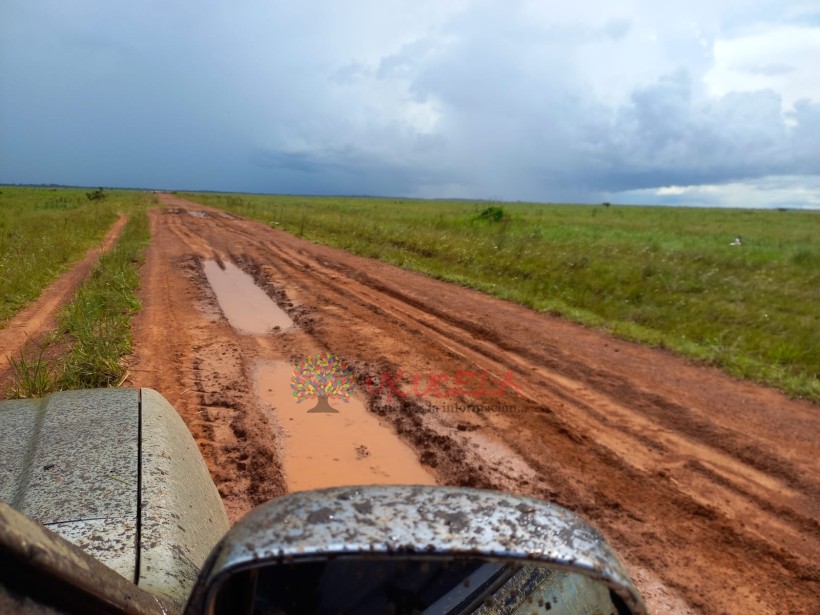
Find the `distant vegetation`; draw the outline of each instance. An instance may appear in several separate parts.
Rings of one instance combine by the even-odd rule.
[[[21,356],[11,357],[14,381],[10,397],[31,397],[62,389],[86,388],[116,384],[122,379],[125,369],[120,359],[131,349],[130,318],[140,308],[136,295],[139,283],[137,272],[149,236],[146,211],[147,196],[138,192],[116,191],[106,192],[104,198],[91,197],[79,190],[16,188],[3,187],[0,202],[0,312],[8,319],[29,301],[37,297],[47,284],[82,256],[89,246],[98,245],[121,211],[130,218],[116,246],[105,255],[59,318],[59,327]]]
[[[731,374],[774,385],[793,395],[820,400],[820,344],[817,336],[820,310],[820,212],[635,207],[480,203],[476,202],[197,194],[184,194],[186,198],[260,220],[303,237],[412,269],[612,332],[624,338],[671,350],[723,368]],[[729,245],[741,236],[741,246]]]
[[[497,206],[491,206],[486,208],[478,214],[477,219],[489,222],[499,223],[500,222],[506,222],[510,220],[510,217],[508,213],[503,207]]]
[[[101,187],[97,189],[86,193],[86,198],[90,201],[96,201],[105,200],[106,194]]]

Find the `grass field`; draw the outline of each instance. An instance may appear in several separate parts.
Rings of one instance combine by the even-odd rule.
[[[35,263],[42,267],[52,266],[55,276],[71,262],[66,250],[57,257],[48,249],[53,242],[61,246],[72,244],[60,235],[75,233],[83,236],[88,230],[81,227],[84,221],[106,220],[96,236],[96,241],[88,240],[73,257],[81,256],[85,248],[98,242],[121,211],[129,219],[116,245],[101,257],[95,269],[60,315],[58,329],[45,337],[38,347],[19,357],[11,357],[15,377],[9,397],[33,397],[57,390],[99,387],[117,384],[126,372],[120,359],[131,350],[130,318],[140,309],[137,294],[139,283],[138,270],[149,236],[145,195],[137,192],[112,191],[101,201],[88,201],[84,191],[64,190],[54,192],[43,190],[13,189],[20,192],[14,202],[19,218],[9,218],[10,234],[14,234],[22,223],[42,248],[27,260],[24,247],[18,248],[29,268]],[[31,212],[54,211],[42,206],[43,202],[67,203],[66,212],[78,212],[78,218],[66,217],[59,213],[37,217]],[[43,228],[39,236],[33,229],[33,220],[38,220]],[[27,287],[27,294],[39,294],[37,286]],[[41,278],[38,289],[43,288],[51,279]],[[18,277],[23,275],[9,267]]]
[[[61,312],[59,333],[69,340],[70,349],[63,359],[55,376],[55,389],[70,389],[104,387],[119,383],[126,373],[121,358],[132,350],[131,317],[139,311],[140,303],[137,294],[139,287],[139,267],[142,262],[142,254],[149,241],[149,229],[146,209],[133,207],[128,213],[129,220],[115,247],[103,256],[93,274],[78,292],[74,300]]]
[[[122,196],[118,193],[104,200],[90,201],[83,190],[31,188],[0,186],[0,327],[27,303],[38,297],[42,290],[73,262],[83,256],[88,248],[99,243],[106,232],[115,221]]]
[[[482,215],[493,204],[478,202],[202,194],[187,193],[184,197],[261,221],[303,237],[471,287],[643,343],[668,349],[720,367],[733,375],[776,386],[792,395],[820,400],[820,335],[820,212],[569,205],[501,204]],[[729,246],[736,236],[742,236],[743,246]]]

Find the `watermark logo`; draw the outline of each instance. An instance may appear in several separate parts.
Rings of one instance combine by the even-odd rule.
[[[400,370],[383,370],[378,375],[368,374],[360,375],[367,393],[382,404],[400,403],[404,407],[426,412],[471,412],[475,413],[494,412],[516,413],[528,410],[508,403],[510,397],[525,397],[511,370],[499,377],[485,371],[459,370],[451,374],[441,372],[419,373],[405,373]],[[298,403],[315,399],[317,403],[307,412],[312,413],[338,413],[337,409],[330,405],[329,400],[339,399],[346,403],[350,400],[357,379],[354,370],[339,356],[327,352],[307,357],[295,368],[291,377],[292,394]],[[435,401],[431,407],[429,403],[412,403],[408,406],[401,401],[413,399],[420,401],[424,398]]]
[[[512,372],[508,371],[503,378],[498,378],[485,371],[479,372],[464,370],[457,371],[453,374],[432,372],[428,374],[405,374],[400,370],[394,371],[384,370],[376,380],[370,374],[366,377],[365,388],[372,396],[381,396],[389,402],[394,398],[403,399],[410,397],[430,397],[442,399],[451,399],[466,396],[476,398],[499,397],[508,393],[520,397],[522,394]]]
[[[329,353],[323,353],[307,357],[295,368],[291,377],[291,390],[297,403],[316,398],[316,404],[307,412],[312,413],[337,413],[338,411],[329,404],[329,399],[340,399],[346,403],[350,400],[355,383],[355,378],[353,372],[342,358]]]

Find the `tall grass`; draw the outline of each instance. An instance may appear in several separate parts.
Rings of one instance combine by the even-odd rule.
[[[301,236],[468,286],[591,326],[605,329],[625,338],[668,349],[720,367],[731,374],[776,386],[793,395],[820,400],[820,242],[819,212],[525,204],[503,204],[504,216],[480,215],[490,204],[477,202],[198,194],[185,194],[187,198],[259,220]],[[730,246],[736,236],[742,236],[742,246]]]
[[[72,300],[60,313],[58,329],[44,340],[44,348],[55,343],[67,349],[48,362],[43,359],[43,346],[39,350],[39,355],[17,359],[18,368],[14,368],[14,385],[9,395],[13,397],[31,397],[57,390],[104,387],[118,384],[126,374],[122,358],[132,350],[130,319],[138,312],[140,304],[137,294],[139,287],[139,270],[149,238],[149,229],[144,197],[135,193],[122,207],[129,219],[116,245],[108,252],[102,255],[98,264]]]
[[[54,378],[48,363],[44,358],[45,347],[41,346],[33,356],[27,356],[25,352],[21,351],[19,357],[9,357],[13,380],[11,389],[9,393],[9,398],[14,399],[40,397],[54,390]]]
[[[111,197],[101,201],[89,201],[84,190],[31,188],[0,186],[0,327],[20,309],[39,295],[45,287],[85,253],[88,248],[99,243],[106,231],[114,222],[123,197],[120,193],[111,193]]]
[[[140,303],[137,294],[139,283],[138,269],[149,237],[147,215],[144,210],[133,211],[120,239],[112,250],[100,258],[100,263],[89,280],[81,287],[74,301],[65,308],[60,317],[60,330],[71,339],[71,346],[56,382],[61,389],[91,388],[110,386],[119,382],[125,374],[125,368],[120,359],[132,349],[130,318],[139,311]]]

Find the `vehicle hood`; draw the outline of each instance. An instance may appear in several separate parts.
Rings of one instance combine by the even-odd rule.
[[[0,499],[79,546],[129,580],[136,579],[137,528],[139,477],[139,391],[131,389],[109,389],[92,391],[70,391],[40,399],[8,401],[0,404]]]
[[[209,552],[229,528],[222,502],[192,435],[174,408],[156,390],[119,388],[59,392],[42,399],[0,401],[0,499],[65,538],[140,587],[183,605]]]

